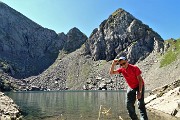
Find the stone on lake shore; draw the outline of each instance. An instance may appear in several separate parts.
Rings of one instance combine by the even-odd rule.
[[[168,88],[168,87],[165,89],[172,89],[168,91],[166,91],[163,86],[162,89],[158,88],[159,92],[156,91],[158,90],[153,90],[156,92],[154,92],[155,94],[151,93],[153,94],[151,95],[145,99],[146,107],[149,109],[154,110],[152,109],[156,110],[166,113],[172,116],[174,116],[178,118],[180,118],[180,85],[179,87],[173,88]],[[165,91],[167,92],[164,92]]]
[[[20,108],[16,105],[12,99],[5,95],[3,94],[5,93],[0,92],[0,120],[20,120],[21,118]]]

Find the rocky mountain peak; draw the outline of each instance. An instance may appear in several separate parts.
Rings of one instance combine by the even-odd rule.
[[[95,29],[92,33],[90,37],[85,44],[85,54],[90,54],[94,60],[98,60],[103,59],[108,61],[113,59],[122,55],[127,57],[128,59],[131,63],[135,63],[139,60],[143,59],[149,55],[152,51],[156,51],[158,52],[163,51],[163,40],[160,35],[159,35],[146,25],[144,24],[129,13],[124,10],[120,8],[110,15],[108,19],[103,21],[100,25],[98,29]]]
[[[68,53],[74,51],[79,48],[80,48],[82,44],[84,44],[87,39],[88,39],[86,35],[79,30],[79,29],[75,27],[70,30],[69,31],[66,36],[67,36],[67,38],[64,48],[64,50],[68,52]]]
[[[10,73],[12,76],[17,77],[24,77],[37,74],[41,71],[48,67],[54,62],[58,54],[58,50],[63,48],[62,47],[61,43],[62,45],[63,42],[53,30],[50,30],[42,27],[15,10],[5,4],[1,2],[0,13],[0,51],[1,57],[0,55],[0,60],[5,61],[13,68],[14,74]]]
[[[73,28],[69,30],[67,34],[80,33],[82,33],[78,28],[74,27]]]
[[[1,12],[4,8],[4,10],[7,9],[10,11],[13,11],[9,9],[10,7],[1,1],[0,0],[0,4]],[[11,9],[12,9],[12,8],[11,7]]]
[[[80,47],[87,38],[87,37],[76,28],[72,28],[66,36],[64,33],[56,34],[55,31],[45,28],[44,28],[23,15],[2,2],[0,2],[0,55],[0,61],[6,61],[6,62],[12,69],[13,73],[9,73],[14,77],[21,78],[39,74],[40,73],[44,70],[48,68],[56,59],[59,53],[59,50],[65,49],[72,52],[75,48]]]

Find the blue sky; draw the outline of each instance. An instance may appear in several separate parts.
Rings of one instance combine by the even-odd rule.
[[[180,34],[179,30],[180,26],[180,0],[0,0],[21,13],[42,26],[46,28],[52,29],[58,33],[62,32],[67,33],[71,28],[76,27],[80,29],[84,33],[88,36],[90,35],[94,28],[97,28],[103,20],[107,19],[113,12],[119,8],[123,8],[130,13],[135,17],[151,27],[155,31],[160,34],[163,39],[176,38],[180,38]]]

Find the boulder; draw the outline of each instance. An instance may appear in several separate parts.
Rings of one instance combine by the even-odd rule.
[[[22,118],[21,114],[20,110],[21,111],[19,107],[16,105],[12,99],[5,95],[3,94],[5,93],[0,92],[0,120],[16,120]]]
[[[157,110],[168,114],[176,117],[180,118],[180,93],[179,95],[180,91],[180,87],[179,85],[177,86],[179,80],[178,80],[173,83],[169,85],[166,85],[157,89],[156,89],[153,91],[152,92],[150,96],[149,96],[145,99],[146,105],[146,106],[148,109]]]

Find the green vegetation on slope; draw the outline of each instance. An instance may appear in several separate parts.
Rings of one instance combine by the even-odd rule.
[[[163,58],[160,63],[160,67],[164,67],[170,64],[174,61],[175,61],[177,57],[180,53],[180,39],[174,40],[171,39],[164,42],[166,43],[164,44],[168,44],[169,42],[170,46],[170,47],[166,53],[163,57]]]

